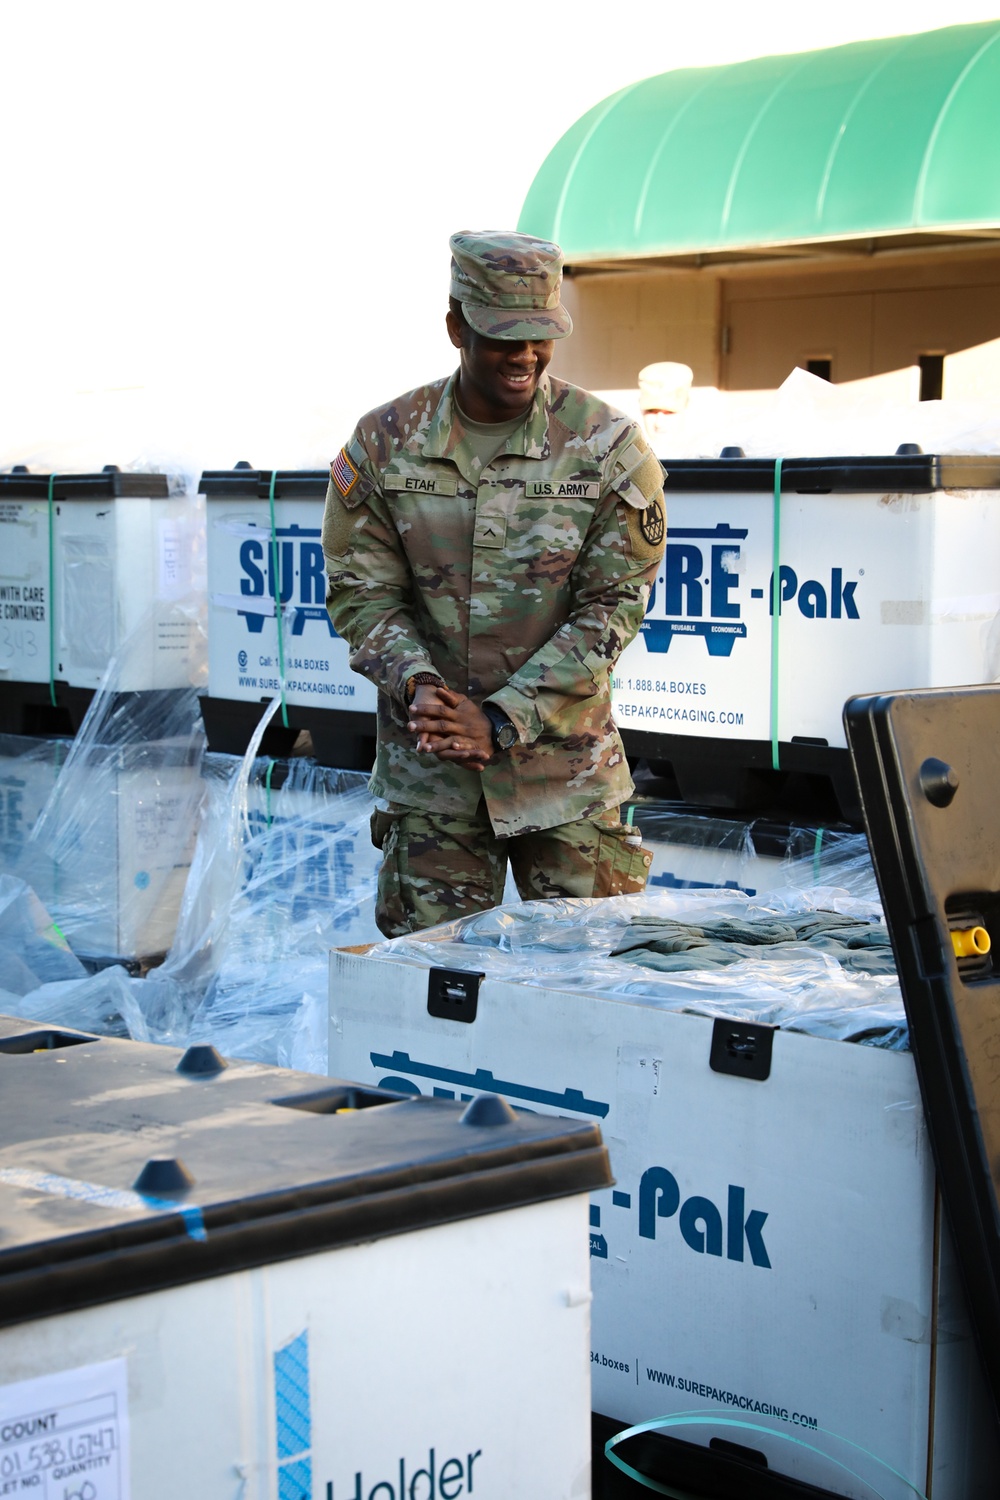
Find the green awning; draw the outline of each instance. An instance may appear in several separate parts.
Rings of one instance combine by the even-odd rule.
[[[631,85],[590,110],[561,139],[540,168],[524,203],[519,229],[560,242],[570,263],[618,262],[642,258],[734,257],[784,247],[813,251],[843,241],[1000,235],[1000,20],[712,68],[678,70]]]

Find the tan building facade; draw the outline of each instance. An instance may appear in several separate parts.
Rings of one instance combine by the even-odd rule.
[[[650,264],[647,268],[570,270],[564,296],[574,318],[575,336],[559,345],[552,367],[563,377],[596,390],[624,390],[635,386],[639,368],[656,360],[677,360],[692,366],[695,385],[736,391],[775,389],[797,365],[841,383],[898,370],[913,370],[913,395],[982,398],[1000,394],[1000,249],[988,244],[959,248],[890,250],[688,268]]]

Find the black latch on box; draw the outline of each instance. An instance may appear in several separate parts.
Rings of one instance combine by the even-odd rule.
[[[712,1071],[764,1082],[770,1076],[774,1027],[753,1023],[746,1023],[719,1018],[714,1021],[709,1061]]]
[[[430,968],[428,978],[428,990],[427,1013],[434,1018],[471,1023],[476,1019],[479,989],[485,974],[459,970]]]

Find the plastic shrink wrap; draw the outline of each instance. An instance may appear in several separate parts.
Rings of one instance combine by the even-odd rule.
[[[174,945],[165,963],[143,982],[142,1003],[151,1035],[158,1040],[212,1042],[225,1054],[325,1072],[329,948],[379,941],[374,921],[375,880],[380,857],[370,841],[371,802],[364,773],[332,770],[303,757],[278,762],[255,755],[269,715],[265,715],[244,759],[209,754],[204,761],[205,802],[202,822]]]
[[[637,952],[612,958],[634,923],[652,920],[699,924],[729,921],[772,925],[827,911],[856,921],[871,939],[882,937],[878,902],[827,887],[770,892],[767,897],[751,898],[740,891],[679,891],[595,900],[570,899],[506,906],[378,945],[369,956],[429,966],[477,971],[491,977],[542,988],[573,989],[666,1009],[764,1023],[826,1037],[906,1049],[905,1013],[895,972],[871,972],[845,964],[834,953],[803,943],[754,947],[723,967],[699,968],[696,949],[687,970],[665,973],[645,964]]]
[[[624,806],[622,816],[641,831],[644,845],[653,853],[648,892],[719,887],[739,890],[750,896],[785,888],[837,887],[878,905],[878,893],[866,836],[844,825],[792,824],[763,817],[744,819],[695,812],[686,804],[643,796]]]
[[[140,1008],[125,970],[116,966],[91,975],[71,950],[32,889],[15,876],[0,873],[0,1011],[54,1025],[61,1025],[102,1034],[148,1039]]]
[[[78,956],[99,963],[118,959],[141,962],[163,954],[170,947],[193,850],[203,789],[200,773],[204,744],[196,687],[128,693],[119,686],[133,674],[132,653],[145,651],[147,628],[141,624],[112,660],[75,739],[66,747],[51,741],[52,786],[11,867],[32,886]],[[176,613],[189,621],[186,609],[176,605]]]

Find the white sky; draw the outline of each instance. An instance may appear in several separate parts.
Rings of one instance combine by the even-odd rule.
[[[0,464],[66,468],[171,458],[196,467],[226,467],[243,457],[262,467],[325,464],[365,408],[452,367],[444,330],[449,232],[460,227],[513,227],[533,174],[556,139],[590,106],[629,82],[677,67],[708,65],[995,17],[1000,1],[953,0],[946,13],[932,0],[844,0],[837,6],[720,0],[682,5],[663,0],[537,0],[530,6],[489,7],[420,0],[344,4],[111,1],[0,0],[2,166]]]

